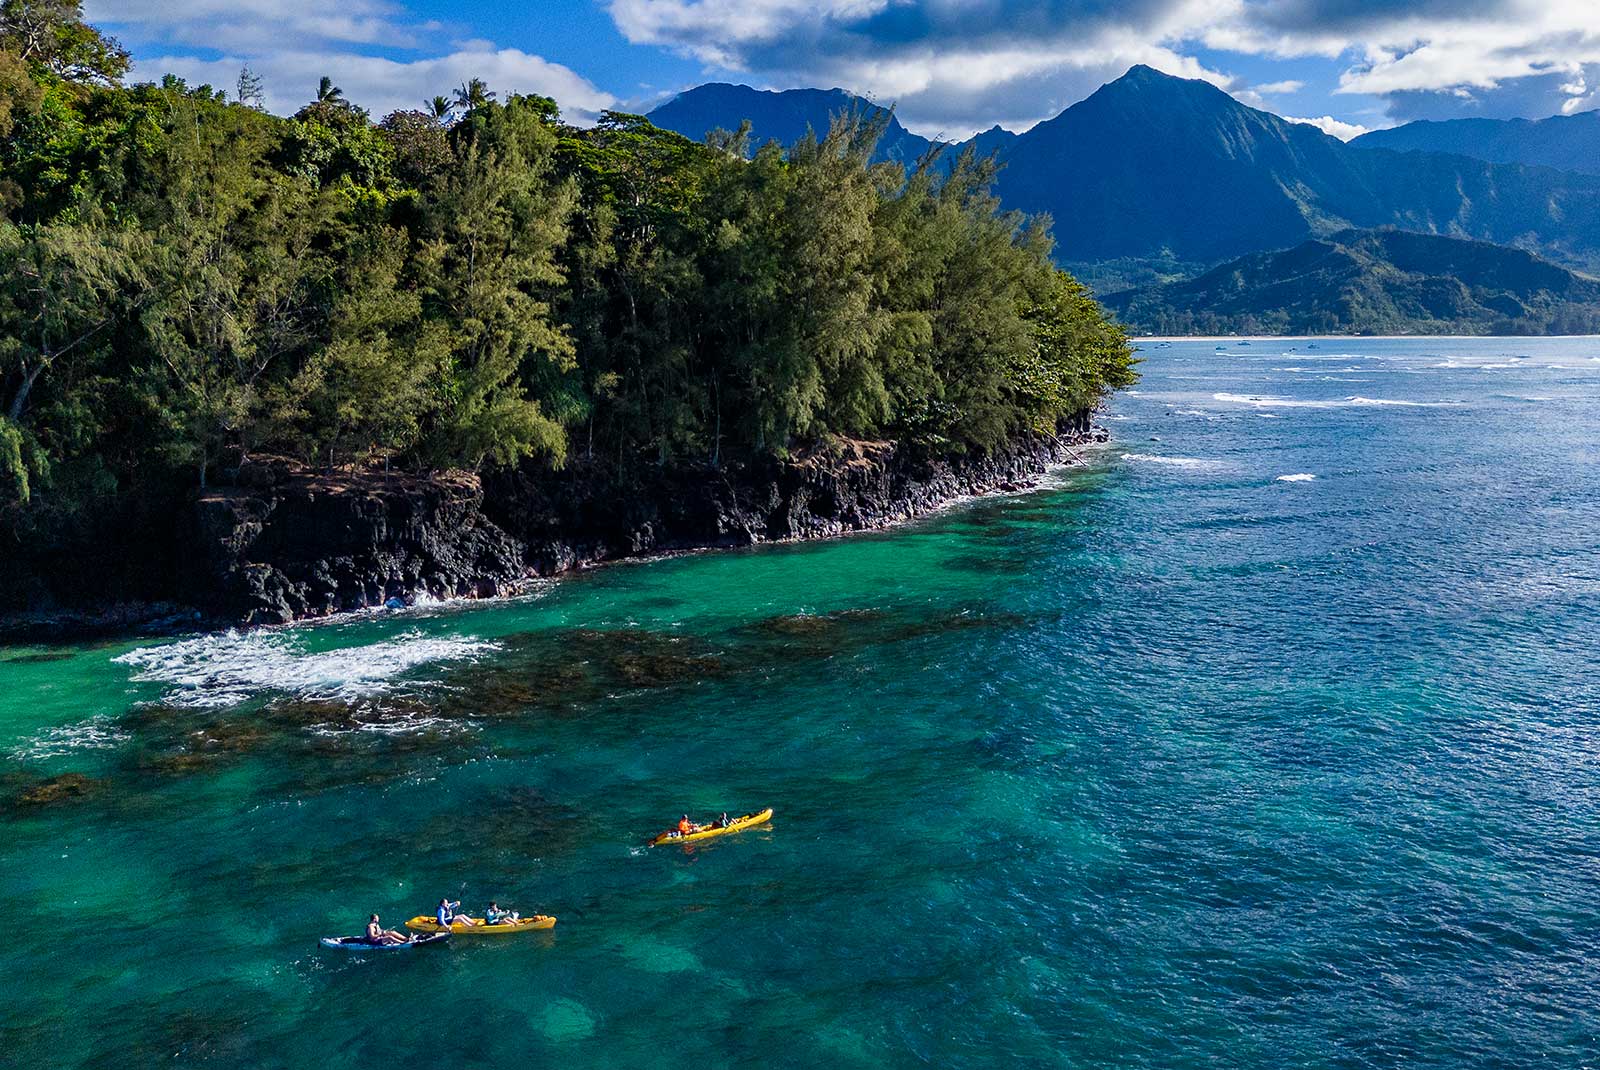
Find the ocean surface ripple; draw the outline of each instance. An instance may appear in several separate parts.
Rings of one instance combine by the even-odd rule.
[[[0,648],[0,898],[49,925],[14,925],[0,950],[0,974],[25,983],[0,1024],[0,1061],[21,1066],[686,1067],[1544,1068],[1600,1065],[1600,394],[1600,340],[1345,340],[1229,348],[1195,340],[1145,352],[1144,381],[1106,414],[1117,441],[1039,493],[975,502],[894,533],[607,568],[554,585],[539,598],[236,635],[66,648]],[[398,962],[318,951],[317,938],[426,911],[441,896],[558,914],[551,933],[425,949]],[[772,826],[687,849],[640,846],[677,814],[776,808]]]

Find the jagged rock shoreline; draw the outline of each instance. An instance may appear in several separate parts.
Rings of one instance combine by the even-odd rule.
[[[886,527],[928,513],[959,497],[1022,489],[1050,467],[1075,460],[1075,448],[1108,437],[1084,414],[1061,424],[1056,435],[1027,435],[992,453],[933,458],[888,442],[840,442],[784,460],[769,458],[739,465],[662,468],[624,479],[579,461],[558,472],[533,466],[487,475],[445,474],[325,473],[273,458],[242,466],[234,482],[198,494],[182,548],[188,568],[170,603],[102,608],[92,613],[37,614],[0,623],[0,642],[49,639],[111,631],[277,624],[424,598],[475,598],[515,594],[534,580],[610,561],[676,551],[824,537]]]

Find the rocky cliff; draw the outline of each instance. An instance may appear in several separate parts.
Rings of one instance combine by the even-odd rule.
[[[277,623],[418,598],[481,597],[515,592],[528,580],[610,560],[676,550],[828,536],[886,526],[920,515],[961,496],[1020,487],[1051,465],[1071,460],[1073,447],[1100,436],[1084,416],[1064,424],[1057,436],[1030,435],[995,453],[935,458],[885,442],[844,442],[784,460],[772,458],[735,466],[660,469],[623,479],[581,462],[557,472],[533,465],[483,478],[458,472],[428,477],[374,473],[328,475],[280,461],[256,462],[242,469],[236,485],[212,489],[196,500],[193,531],[195,557],[188,598],[218,621],[248,624]]]

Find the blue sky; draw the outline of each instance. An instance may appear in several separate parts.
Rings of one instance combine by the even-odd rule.
[[[500,90],[546,92],[581,122],[605,108],[644,110],[678,90],[713,79],[770,88],[840,86],[897,106],[902,123],[927,136],[961,137],[998,123],[1016,131],[1057,113],[1137,62],[1214,82],[1254,106],[1315,123],[1340,136],[1413,118],[1537,116],[1600,107],[1600,0],[475,0],[85,0],[86,17],[117,35],[134,53],[137,78],[170,72],[228,87],[246,63],[265,80],[270,108],[288,112],[307,99],[324,72],[375,114],[410,106],[478,75]]]

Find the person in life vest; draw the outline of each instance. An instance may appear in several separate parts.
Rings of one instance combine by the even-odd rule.
[[[677,831],[680,836],[687,835],[695,830],[696,826],[691,823],[687,814],[683,814],[680,819],[677,826]]]
[[[460,906],[459,901],[455,902],[442,898],[436,912],[436,922],[440,929],[448,931],[455,925],[470,927],[477,923],[470,917],[456,912]]]
[[[499,909],[497,901],[491,901],[486,911],[484,920],[487,925],[496,925],[508,923],[514,923],[520,920],[519,912]]]

